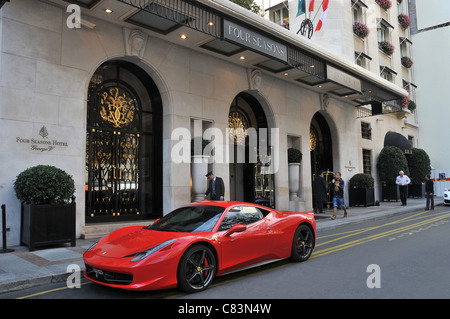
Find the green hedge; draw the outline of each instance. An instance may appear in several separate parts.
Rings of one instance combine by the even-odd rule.
[[[392,146],[385,146],[381,151],[378,158],[377,164],[377,168],[380,181],[383,185],[395,185],[396,178],[401,170],[407,175],[409,176],[409,172],[408,163],[406,158],[402,151],[398,147]]]
[[[411,179],[411,184],[420,184],[425,182],[425,175],[430,174],[431,170],[430,159],[427,153],[422,149],[416,148],[412,148],[412,155],[406,157],[407,159],[409,170],[409,175],[408,175]]]
[[[293,148],[289,148],[288,151],[288,163],[301,163],[302,159],[302,154],[300,150]]]
[[[14,188],[17,198],[23,203],[30,204],[33,200],[35,204],[59,204],[68,203],[75,191],[75,186],[73,178],[64,171],[53,166],[43,165],[39,165],[27,169],[18,175],[16,180],[14,183]]]
[[[350,179],[349,183],[349,187],[352,188],[373,188],[374,186],[374,179],[370,174],[359,173],[355,175]]]

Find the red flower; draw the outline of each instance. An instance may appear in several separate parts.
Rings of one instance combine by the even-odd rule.
[[[390,0],[375,0],[376,3],[381,7],[386,10],[390,9],[392,6],[392,1]]]

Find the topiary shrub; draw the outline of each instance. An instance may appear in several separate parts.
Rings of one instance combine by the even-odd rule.
[[[208,140],[206,140],[201,137],[194,137],[191,141],[191,154],[192,156],[197,155],[204,155],[203,153],[206,146],[209,145],[210,141]],[[200,146],[201,144],[201,148],[200,150]]]
[[[32,202],[35,204],[64,204],[69,202],[75,191],[75,186],[73,178],[64,171],[53,166],[45,165],[39,165],[27,169],[18,175],[14,184],[14,188],[17,198],[22,202],[26,204],[31,204]]]
[[[293,148],[289,148],[288,151],[288,163],[301,163],[302,159],[302,154],[300,150]]]
[[[412,148],[412,154],[406,157],[407,159],[409,170],[410,171],[409,176],[412,184],[422,184],[425,180],[425,175],[430,174],[431,170],[430,159],[427,153],[422,149],[416,148]]]
[[[403,153],[398,147],[392,146],[385,146],[381,151],[379,155],[377,163],[377,167],[379,178],[381,183],[388,186],[391,185],[396,185],[395,182],[396,178],[401,170],[407,175],[409,176],[409,172],[407,159]]]
[[[374,186],[374,179],[370,174],[359,173],[355,175],[350,179],[349,183],[349,187],[352,188],[373,188]]]

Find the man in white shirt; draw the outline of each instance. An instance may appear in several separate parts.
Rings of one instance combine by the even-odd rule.
[[[406,206],[407,205],[408,189],[408,185],[411,181],[409,177],[406,175],[405,175],[403,171],[400,171],[399,174],[396,179],[396,184],[399,185],[400,198],[402,203],[402,206]]]

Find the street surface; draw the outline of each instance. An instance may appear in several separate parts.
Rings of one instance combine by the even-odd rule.
[[[69,289],[64,282],[0,295],[0,299],[11,298],[32,299],[36,298],[89,299],[131,298],[136,299],[186,299],[187,303],[191,299],[265,299],[258,302],[269,302],[274,299],[341,298],[421,298],[450,298],[450,249],[448,248],[450,236],[450,207],[438,207],[433,211],[408,213],[376,221],[340,227],[332,230],[319,232],[315,251],[310,259],[303,263],[294,263],[284,260],[248,270],[216,278],[211,287],[203,292],[187,295],[175,289],[162,291],[144,292],[135,292],[113,289],[92,283],[83,278],[81,282],[81,287]]]

